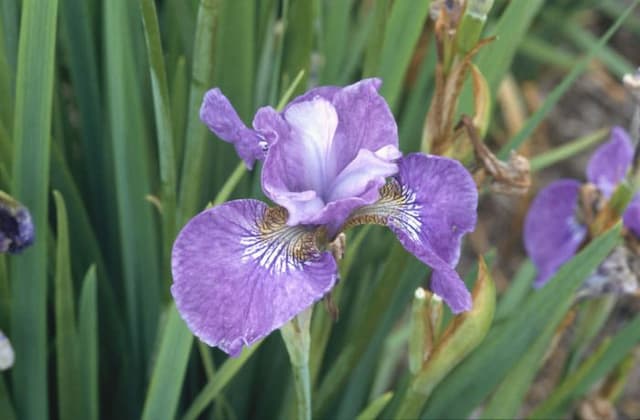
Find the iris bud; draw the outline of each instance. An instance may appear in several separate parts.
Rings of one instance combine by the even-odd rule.
[[[2,191],[0,191],[0,253],[18,253],[33,243],[34,237],[34,227],[31,216],[27,208],[10,196]]]

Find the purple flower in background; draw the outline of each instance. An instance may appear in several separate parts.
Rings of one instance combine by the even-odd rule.
[[[470,294],[454,268],[458,261],[462,236],[474,229],[476,221],[477,191],[473,178],[459,162],[441,157],[412,154],[403,157],[398,149],[397,127],[388,105],[378,93],[379,79],[367,79],[346,87],[322,87],[313,89],[289,103],[281,113],[270,107],[259,108],[254,118],[252,129],[245,126],[225,96],[216,88],[206,93],[200,117],[219,138],[231,143],[249,168],[258,160],[264,160],[261,178],[263,191],[277,206],[270,208],[265,203],[250,199],[232,201],[204,211],[192,219],[177,236],[172,252],[173,294],[178,309],[190,328],[200,339],[233,355],[283,325],[329,292],[338,280],[338,264],[327,247],[340,232],[352,226],[371,223],[389,226],[404,247],[433,269],[431,288],[445,300],[455,313],[471,308]]]
[[[30,213],[27,208],[4,192],[0,191],[0,253],[9,253],[14,254],[20,252],[33,243],[34,239],[34,227]]]
[[[588,228],[577,215],[581,182],[571,179],[563,179],[552,182],[537,195],[528,212],[524,228],[524,241],[526,250],[538,271],[535,285],[540,286],[546,283],[557,270],[576,253],[588,234]],[[589,162],[586,173],[588,182],[594,185],[604,198],[609,198],[617,186],[624,178],[631,165],[634,151],[628,134],[621,127],[613,127],[609,140],[596,149]],[[635,196],[623,216],[625,226],[640,237],[640,196]]]

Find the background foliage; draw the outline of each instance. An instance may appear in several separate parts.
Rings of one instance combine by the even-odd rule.
[[[216,140],[199,120],[198,111],[204,90],[219,85],[246,122],[258,106],[278,103],[291,86],[295,95],[319,84],[346,84],[369,75],[383,78],[382,92],[397,117],[402,151],[419,151],[424,121],[431,97],[436,57],[429,17],[430,1],[406,0],[46,0],[0,0],[0,189],[8,191],[31,209],[37,229],[36,245],[17,257],[0,256],[0,327],[10,338],[16,351],[16,365],[0,377],[0,418],[87,418],[289,418],[294,414],[294,396],[286,353],[278,333],[232,360],[194,340],[170,302],[170,247],[180,226],[210,202],[237,197],[262,197],[257,171],[246,173],[230,145]],[[517,415],[567,312],[579,311],[586,338],[569,343],[572,358],[560,377],[554,397],[540,403],[534,415],[562,415],[599,380],[617,370],[630,371],[629,354],[640,341],[640,315],[634,315],[604,340],[595,339],[609,312],[594,303],[572,307],[573,293],[618,241],[618,227],[586,247],[540,292],[529,288],[535,272],[526,260],[499,293],[495,319],[486,339],[439,384],[424,406],[425,417],[466,417],[482,404],[488,417]],[[410,393],[405,351],[410,329],[408,311],[415,287],[426,284],[428,269],[408,255],[384,229],[365,228],[351,234],[336,296],[341,318],[335,324],[321,306],[316,309],[312,326],[311,372],[315,415],[340,418],[392,416]],[[640,19],[623,0],[573,1],[496,1],[484,32],[499,36],[474,59],[489,84],[493,102],[504,78],[519,83],[551,70],[559,82],[511,135],[505,108],[495,104],[490,130],[494,150],[529,149],[527,142],[575,80],[588,70],[591,57],[616,78],[634,69],[627,58],[605,44],[620,26],[637,44]],[[566,148],[533,157],[533,169],[539,170],[574,154],[604,138],[601,131]],[[471,284],[477,272],[467,264],[463,269]],[[459,109],[470,109],[471,97],[465,94]],[[491,251],[488,260],[501,261]]]

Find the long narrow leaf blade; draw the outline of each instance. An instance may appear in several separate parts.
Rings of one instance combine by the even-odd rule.
[[[548,96],[543,104],[529,119],[524,127],[500,150],[499,157],[505,160],[511,150],[517,149],[521,144],[525,142],[535,129],[552,109],[563,95],[571,86],[577,78],[585,72],[592,58],[608,41],[617,31],[636,6],[639,0],[635,0],[618,18],[604,35],[600,38],[598,42],[592,45],[586,55],[580,62],[575,65],[571,71],[563,80]]]
[[[425,416],[436,418],[463,418],[493,390],[537,338],[551,324],[559,324],[572,303],[575,291],[585,279],[620,241],[620,225],[593,241],[575,257],[564,265],[552,278],[549,283],[521,306],[520,310],[497,328],[493,328],[484,342],[445,379],[436,390],[427,405]],[[468,378],[483,378],[483,384],[480,388]],[[459,395],[465,395],[464,402],[459,399]]]
[[[153,96],[157,136],[158,152],[160,164],[160,174],[162,189],[162,195],[161,199],[162,209],[163,244],[162,248],[163,266],[163,277],[167,286],[170,282],[169,263],[172,244],[175,236],[176,224],[176,172],[175,149],[173,135],[172,114],[170,105],[168,84],[161,42],[159,25],[154,0],[141,0],[140,4],[144,26]],[[165,292],[168,296],[168,287],[165,287]]]
[[[47,258],[46,251],[48,196],[50,134],[52,115],[52,102],[57,12],[58,0],[42,2],[34,0],[23,0],[22,5],[22,15],[19,46],[14,127],[13,194],[30,209],[38,236],[34,245],[18,258],[12,259],[12,340],[20,361],[13,369],[13,389],[18,417],[23,418],[48,419],[47,362],[47,322],[46,307],[47,285]]]
[[[78,326],[78,342],[82,351],[81,363],[82,369],[81,386],[82,384],[82,401],[84,410],[82,418],[89,420],[97,420],[99,417],[99,384],[98,379],[99,361],[98,338],[98,316],[97,283],[96,266],[91,266],[85,276],[79,299]]]
[[[159,418],[174,418],[181,390],[190,351],[193,341],[192,334],[185,324],[173,303],[168,310],[166,326],[162,333],[159,348],[146,398],[142,419],[147,420],[153,420]]]
[[[58,400],[58,409],[60,418],[79,418],[81,411],[80,385],[79,381],[78,358],[76,343],[76,328],[73,286],[71,276],[71,271],[68,222],[67,212],[63,197],[57,190],[53,194],[55,202],[57,223],[56,263],[55,278],[55,311],[56,343],[56,364]]]

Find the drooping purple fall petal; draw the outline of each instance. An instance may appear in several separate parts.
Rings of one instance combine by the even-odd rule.
[[[333,286],[337,277],[337,265],[330,253],[317,250],[308,230],[302,226],[290,227],[285,224],[286,212],[282,209],[269,209],[264,203],[254,200],[236,200],[204,211],[192,219],[181,231],[173,247],[172,262],[173,285],[171,290],[179,312],[195,335],[211,346],[217,346],[231,355],[237,355],[243,347],[251,344],[278,328],[325,295]]]
[[[464,235],[474,229],[477,219],[476,213],[478,197],[476,185],[467,170],[457,161],[442,157],[425,155],[416,153],[405,156],[398,161],[399,171],[395,178],[382,189],[381,198],[377,203],[362,208],[356,211],[351,220],[361,218],[389,226],[406,249],[432,268],[431,289],[442,297],[455,314],[470,309],[472,305],[471,296],[464,283],[455,270],[460,254],[461,240]]]
[[[587,234],[587,228],[580,224],[576,216],[580,186],[579,181],[568,179],[553,182],[537,194],[527,214],[524,229],[524,242],[527,253],[538,270],[535,285],[540,286],[546,283],[562,264],[569,260],[577,251]]]
[[[305,94],[286,107],[282,117],[290,129],[284,129],[279,121],[274,119],[278,127],[273,126],[272,131],[278,134],[278,141],[271,145],[263,168],[262,183],[264,192],[275,202],[287,208],[289,212],[288,225],[305,224],[326,224],[330,235],[334,234],[352,211],[361,206],[375,202],[379,198],[378,189],[384,185],[386,177],[393,175],[398,171],[394,161],[401,156],[397,146],[397,127],[387,104],[377,91],[380,83],[378,79],[368,79],[344,88],[326,88],[315,95]],[[266,124],[260,123],[260,132],[267,132]]]
[[[611,132],[610,139],[605,143],[598,147],[592,156],[587,167],[587,177],[588,181],[594,184],[601,190],[605,197],[609,197],[613,192],[618,184],[623,180],[632,162],[634,150],[629,136],[624,129],[618,127],[614,127]]]
[[[228,99],[217,87],[206,92],[200,111],[200,118],[207,125],[209,129],[221,139],[234,145],[237,153],[249,169],[252,169],[255,161],[264,159],[267,143],[257,132],[248,128],[242,121]]]

